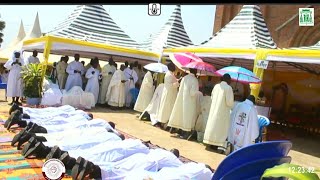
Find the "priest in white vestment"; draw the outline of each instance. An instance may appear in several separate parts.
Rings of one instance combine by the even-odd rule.
[[[27,63],[25,64],[39,64],[40,62],[39,58],[37,57],[38,53],[35,49],[33,52],[33,55],[31,56],[27,59]]]
[[[74,58],[75,60],[68,65],[66,70],[69,75],[68,76],[65,87],[65,90],[68,91],[75,86],[78,86],[82,88],[83,84],[82,83],[82,75],[84,75],[85,71],[83,64],[80,61],[79,63],[80,57],[80,55],[79,54],[75,54]]]
[[[195,69],[190,69],[190,74],[189,74],[182,79],[177,97],[177,98],[173,107],[173,109],[169,119],[168,126],[185,131],[182,138],[187,139],[189,135],[189,133],[193,130],[194,130],[195,123],[198,116],[197,105],[197,94],[199,91],[198,79],[196,77],[197,70]]]
[[[238,150],[239,149],[255,143],[256,138],[259,136],[259,132],[258,113],[256,109],[254,104],[255,102],[255,97],[251,94],[245,101],[237,104],[233,110],[231,116],[231,124],[228,137],[228,141],[234,146],[234,150]]]
[[[135,111],[142,112],[146,109],[150,102],[152,98],[154,92],[154,88],[152,74],[150,71],[148,71],[145,76],[142,83],[137,100],[135,104],[134,109]]]
[[[111,79],[108,89],[106,97],[106,101],[108,102],[108,105],[115,107],[124,107],[126,98],[126,91],[125,86],[126,78],[124,72],[125,66],[123,65],[121,65],[120,69],[115,71],[115,72]]]
[[[205,164],[201,163],[190,162],[188,163],[182,164],[181,166],[177,167],[165,167],[163,168],[157,172],[152,172],[144,170],[136,170],[131,172],[127,174],[125,180],[140,180],[144,179],[161,180],[178,180],[182,179],[199,180],[211,180],[213,175],[212,171],[208,168],[207,168]]]
[[[65,57],[61,57],[61,61],[57,64],[56,68],[57,74],[58,84],[60,89],[64,89],[65,87],[65,85],[68,75],[66,71],[68,65],[67,61],[69,60]]]
[[[116,162],[102,163],[98,163],[92,162],[99,166],[101,170],[101,179],[105,180],[106,179],[124,179],[129,172],[136,171],[142,169],[149,171],[156,172],[165,167],[178,167],[184,164],[179,160],[179,158],[169,151],[165,150],[158,148],[160,149],[151,149],[148,154],[140,153],[136,153],[122,160]]]
[[[130,67],[126,68],[124,71],[125,76],[127,81],[126,81],[125,85],[126,89],[125,90],[126,94],[126,98],[125,105],[126,107],[130,107],[132,99],[132,97],[130,93],[130,89],[131,89],[135,88],[135,84],[136,84],[138,80],[138,76],[134,69],[133,68],[134,65],[131,62]]]
[[[156,125],[159,121],[158,120],[158,115],[160,104],[161,99],[164,87],[164,84],[162,83],[160,84],[159,84],[154,93],[152,99],[149,104],[145,110],[140,116],[139,118],[140,120],[145,118],[145,117],[148,113],[152,125]]]
[[[164,81],[164,87],[160,102],[160,104],[158,116],[158,120],[161,124],[162,122],[162,126],[167,123],[168,123],[174,105],[178,92],[179,83],[177,79],[174,74],[175,69],[175,65],[173,63],[169,63],[167,66],[169,71],[165,74]]]
[[[95,104],[97,104],[99,95],[99,73],[100,73],[98,69],[97,69],[99,62],[98,58],[94,58],[91,65],[92,65],[87,71],[85,76],[88,80],[86,85],[85,92],[89,92],[93,94],[95,98]]]
[[[100,87],[99,100],[98,102],[101,104],[106,104],[106,96],[111,79],[116,70],[115,66],[112,64],[114,63],[111,57],[109,60],[109,63],[105,65],[102,69],[101,75],[102,79],[102,82]]]
[[[217,146],[224,146],[227,139],[228,133],[230,126],[230,111],[234,104],[234,97],[232,88],[229,84],[231,83],[231,78],[229,74],[224,74],[222,78],[222,82],[216,85],[215,86],[212,92],[212,101],[209,115],[204,136],[203,142],[210,145]]]
[[[21,97],[23,97],[23,82],[21,78],[21,74],[20,74],[22,70],[22,66],[24,66],[24,60],[23,60],[20,52],[18,51],[14,51],[12,58],[7,61],[4,66],[9,72],[7,86],[7,97],[12,97],[12,102],[8,105],[12,105],[14,102],[20,104],[19,99]]]

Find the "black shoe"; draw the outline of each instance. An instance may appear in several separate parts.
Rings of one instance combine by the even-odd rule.
[[[38,125],[34,127],[32,131],[34,133],[42,133],[46,134],[47,132],[46,128],[45,128],[41,126]]]
[[[22,114],[22,119],[30,119],[31,117],[27,114],[23,113],[25,114]]]
[[[46,157],[46,156],[50,151],[51,149],[47,147],[41,142],[37,142],[34,147],[30,148],[29,149],[24,155],[25,158],[27,158],[33,155],[34,156],[38,157],[36,158],[41,158],[41,159]]]
[[[16,124],[21,120],[20,118],[21,112],[18,110],[17,110],[13,112],[12,113],[8,119],[7,121],[9,121],[7,128],[8,131],[11,127],[12,126]]]
[[[18,109],[19,107],[20,109],[19,105],[13,102],[9,103],[10,106],[11,104],[11,106],[9,110],[9,114],[11,115],[11,113]]]
[[[77,180],[84,180],[85,176],[89,175],[91,171],[92,172],[94,170],[90,169],[90,165],[91,166],[90,163],[93,165],[92,163],[86,160],[85,160],[81,169],[78,175]],[[91,169],[92,168],[93,168],[92,166]]]
[[[75,165],[73,166],[71,175],[73,180],[76,180],[79,174],[82,169],[83,165],[85,161],[85,159],[80,156],[79,156],[76,161]]]
[[[17,149],[20,150],[21,150],[21,148],[22,144],[23,144],[28,141],[33,137],[35,138],[37,142],[38,142],[35,136],[36,135],[29,132],[26,132],[26,133],[22,135],[18,142]]]
[[[89,175],[89,178],[92,179],[101,179],[101,170],[99,166],[95,165],[94,166],[92,171]]]
[[[46,157],[46,161],[50,159],[56,158],[54,159],[59,159],[61,155],[61,151],[59,147],[58,146],[54,146],[53,149],[52,147],[50,152]]]
[[[14,136],[11,142],[11,146],[13,146],[20,140],[21,136],[25,134],[27,131],[28,130],[24,129],[22,130],[17,134]]]
[[[27,144],[23,147],[22,151],[22,155],[25,155],[28,150],[33,147],[34,147],[37,142],[38,141],[34,138],[36,137],[33,137],[29,139]]]
[[[24,128],[27,126],[27,122],[23,120],[22,120],[17,123],[19,127]]]
[[[70,160],[71,157],[69,155],[67,151],[66,153],[64,153],[60,156],[59,160],[66,166]]]

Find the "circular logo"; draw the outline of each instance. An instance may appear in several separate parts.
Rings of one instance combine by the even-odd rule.
[[[65,174],[66,170],[64,164],[58,159],[49,159],[43,164],[42,169],[43,176],[48,180],[59,180],[63,178]]]

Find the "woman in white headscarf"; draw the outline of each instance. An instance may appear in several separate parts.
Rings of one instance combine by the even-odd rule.
[[[23,86],[20,72],[21,72],[23,64],[24,66],[24,61],[19,51],[14,51],[13,54],[12,58],[7,61],[4,66],[9,72],[7,86],[7,97],[12,97],[12,102],[8,104],[11,105],[14,103],[14,102],[18,104],[22,104],[19,102],[19,98],[23,96]]]

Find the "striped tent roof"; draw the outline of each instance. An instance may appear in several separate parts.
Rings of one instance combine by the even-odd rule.
[[[109,44],[118,46],[127,47],[137,47],[138,44],[127,35],[113,20],[103,7],[102,5],[78,5],[74,11],[69,15],[67,19],[57,26],[53,31],[49,32],[49,34],[60,37],[68,38],[87,41],[92,42]]]
[[[185,30],[182,19],[181,12],[181,6],[177,5],[174,10],[172,14],[166,24],[161,28],[159,32],[155,34],[150,37],[144,42],[140,44],[140,48],[143,49],[150,51],[157,52],[162,52],[163,48],[168,48],[179,47],[188,46],[193,44]]]
[[[209,39],[201,44],[200,47],[206,47],[229,48],[247,48],[251,49],[268,48],[275,49],[277,47],[271,36],[258,5],[244,5],[236,17],[235,17],[223,28]]]

